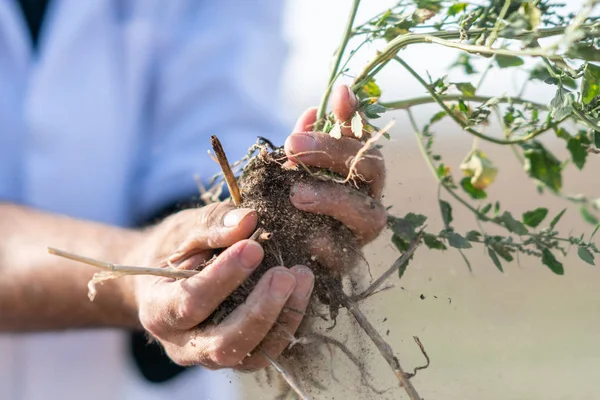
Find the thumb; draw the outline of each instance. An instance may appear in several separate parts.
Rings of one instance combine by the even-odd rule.
[[[241,240],[248,238],[256,228],[258,217],[256,211],[248,208],[236,208],[228,203],[215,203],[199,209],[187,210],[180,212],[181,222],[176,224],[165,236],[165,240],[179,240],[180,244],[169,258],[172,262],[183,257],[206,250],[224,248],[229,247]]]

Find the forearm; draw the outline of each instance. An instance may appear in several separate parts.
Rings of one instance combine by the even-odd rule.
[[[136,304],[130,276],[106,282],[98,287],[98,297],[91,303],[87,296],[87,283],[97,269],[52,255],[47,252],[48,246],[115,263],[126,263],[129,249],[134,248],[142,235],[136,231],[123,229],[46,213],[15,205],[0,202],[0,331],[32,331],[95,327],[121,327],[134,328],[139,327]]]

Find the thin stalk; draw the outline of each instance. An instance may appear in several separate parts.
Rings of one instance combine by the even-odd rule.
[[[470,127],[456,116],[454,112],[447,106],[436,92],[424,80],[414,69],[403,60],[397,56],[393,58],[398,62],[414,77],[418,80],[447,114],[451,118],[462,128],[469,133],[484,140],[501,145],[507,145],[523,143],[528,141],[544,133],[554,127],[565,119],[552,123],[540,128],[521,138],[508,140],[495,138],[484,134]]]
[[[396,55],[398,51],[412,44],[427,43],[435,43],[461,49],[469,52],[473,51],[485,54],[493,54],[520,55],[518,54],[534,55],[529,52],[517,52],[506,50],[492,50],[484,46],[478,46],[464,45],[443,40],[461,39],[461,31],[442,31],[426,34],[413,34],[411,33],[399,36],[389,42],[376,58],[367,64],[359,75],[355,79],[355,84],[352,90],[357,90],[361,87],[357,86],[356,82],[362,82],[372,77],[371,73],[375,67],[384,62],[388,61]],[[549,37],[559,35],[564,33],[565,27],[554,27],[552,28],[540,29],[537,33],[539,38]],[[520,34],[502,36],[500,31],[500,36],[509,39],[521,39],[526,37],[531,34],[527,32]],[[483,33],[486,29],[474,29],[467,32],[472,35]],[[594,24],[586,24],[581,26],[582,29],[587,30],[593,28]]]
[[[505,0],[504,4],[496,21],[496,23],[493,30],[490,35],[488,45],[491,48],[495,41],[498,35],[502,21],[505,17],[511,3],[511,0]]]
[[[380,102],[381,105],[389,109],[404,110],[416,106],[434,103],[438,101],[431,96],[423,96],[410,99],[386,102]],[[493,99],[493,97],[476,95],[468,96],[460,94],[454,95],[437,95],[441,101],[456,101],[460,99],[467,101],[471,101],[484,103]],[[508,97],[500,97],[496,99],[501,103],[528,104],[539,109],[546,109],[548,106],[534,102],[518,97],[514,98]]]
[[[322,131],[324,124],[324,120],[326,109],[333,85],[335,81],[342,58],[347,44],[351,36],[353,26],[360,0],[353,0],[353,4],[346,25],[345,31],[340,45],[337,52],[334,64],[331,70],[327,88],[323,94],[320,102],[314,127],[314,131]]]

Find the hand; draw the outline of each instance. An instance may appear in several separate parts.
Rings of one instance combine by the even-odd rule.
[[[218,203],[199,209],[185,210],[171,216],[151,230],[139,248],[135,249],[130,262],[139,265],[168,267],[168,261],[177,268],[194,269],[202,262],[209,259],[215,249],[226,248],[215,260],[194,276],[181,280],[142,276],[135,277],[135,288],[140,320],[144,328],[160,342],[171,359],[179,365],[202,365],[210,369],[229,368],[244,370],[253,370],[266,367],[268,362],[259,351],[247,356],[258,347],[274,358],[278,357],[288,344],[299,325],[313,288],[314,278],[309,268],[301,266],[291,268],[275,267],[266,272],[246,301],[216,326],[197,328],[261,263],[264,254],[260,243],[247,239],[256,228],[257,214],[249,209],[237,209],[230,204]],[[285,307],[300,312],[285,312]]]
[[[291,188],[290,199],[294,206],[303,211],[328,215],[343,223],[354,233],[360,245],[364,245],[375,239],[385,226],[387,217],[385,209],[380,202],[385,178],[385,167],[382,155],[378,150],[372,149],[367,152],[369,156],[360,160],[357,165],[356,177],[362,177],[369,185],[369,195],[364,194],[353,188],[329,182],[315,181],[309,184],[296,184]],[[285,142],[285,151],[290,160],[287,165],[291,166],[297,164],[294,160],[298,159],[306,165],[328,169],[345,177],[349,172],[349,163],[364,144],[351,133],[349,121],[358,108],[358,99],[347,86],[340,86],[332,93],[332,106],[335,117],[342,125],[342,138],[336,139],[326,133],[310,131],[316,120],[316,108],[309,109],[299,118],[292,133]],[[316,240],[327,241],[325,237]]]

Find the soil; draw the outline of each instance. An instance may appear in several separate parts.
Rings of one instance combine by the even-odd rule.
[[[262,263],[246,281],[220,305],[206,323],[217,324],[243,302],[266,271],[273,267],[303,265],[309,267],[315,275],[315,286],[312,297],[329,307],[329,318],[334,320],[339,308],[339,300],[336,295],[342,287],[343,273],[351,270],[362,256],[357,250],[359,246],[351,232],[346,226],[331,217],[298,210],[290,201],[290,189],[294,183],[322,179],[312,173],[318,171],[314,167],[310,173],[303,168],[289,169],[282,166],[287,159],[283,148],[271,148],[264,144],[256,156],[250,159],[244,168],[240,181],[242,200],[241,207],[248,207],[257,211],[259,218],[258,227],[271,234],[270,239],[262,243],[265,250],[265,255]],[[315,238],[327,238],[326,251],[336,255],[343,268],[333,270],[324,266],[315,255]],[[323,241],[318,252],[323,254]],[[341,261],[338,255],[343,255]]]

